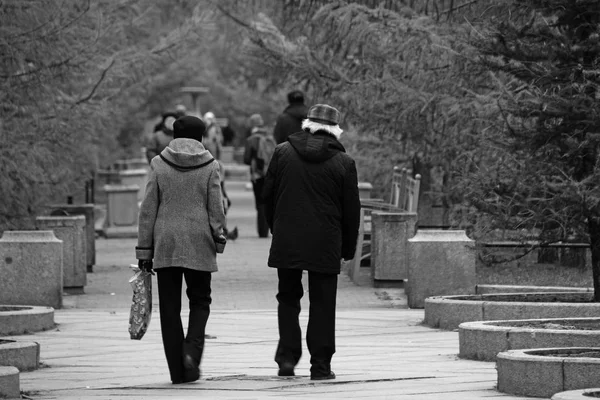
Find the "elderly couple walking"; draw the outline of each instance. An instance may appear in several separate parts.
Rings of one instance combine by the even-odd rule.
[[[335,349],[335,318],[337,283],[341,259],[353,259],[358,232],[360,207],[355,163],[338,140],[342,131],[339,126],[340,115],[337,109],[322,103],[311,107],[302,125],[302,131],[290,135],[287,141],[277,146],[269,164],[263,192],[267,221],[273,236],[267,265],[276,268],[279,280],[277,297],[278,308],[279,343],[275,355],[279,376],[292,376],[302,353],[301,329],[299,324],[300,302],[304,292],[302,284],[302,271],[308,271],[310,309],[306,339],[311,358],[311,379],[316,380],[336,378],[330,366]],[[163,152],[152,159],[149,177],[139,216],[139,233],[136,254],[141,270],[156,271],[158,283],[160,319],[163,344],[172,383],[192,382],[200,378],[200,364],[204,347],[205,329],[210,312],[211,296],[211,273],[217,271],[216,253],[224,251],[226,240],[223,234],[225,219],[220,186],[219,166],[201,143],[205,127],[200,119],[185,115],[174,122],[174,138]],[[188,330],[185,336],[181,319],[181,292],[183,278],[186,282],[190,310]]]

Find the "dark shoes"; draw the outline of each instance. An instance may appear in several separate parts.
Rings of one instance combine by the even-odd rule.
[[[335,373],[332,371],[330,371],[329,374],[325,375],[311,375],[311,380],[328,380],[335,379],[336,377]]]
[[[200,377],[199,363],[195,360],[188,354],[183,354],[183,368],[184,366],[183,378],[179,381],[173,381],[173,384],[186,383],[197,381]]]
[[[294,369],[294,365],[291,363],[282,363],[279,368],[278,375],[279,376],[284,377],[295,376]]]
[[[293,363],[284,362],[279,365],[278,376],[283,377],[290,377],[295,376],[294,370],[295,366]],[[324,373],[328,369],[321,370],[316,373],[311,373],[311,380],[331,380],[336,378],[335,373],[329,369],[329,373]],[[322,371],[323,373],[317,373]]]

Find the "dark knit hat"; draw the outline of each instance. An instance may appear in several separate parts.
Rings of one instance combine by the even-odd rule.
[[[308,112],[307,118],[312,121],[327,125],[338,125],[340,120],[340,113],[337,109],[326,104],[316,104],[311,107]]]
[[[175,139],[180,138],[185,138],[194,139],[201,142],[206,129],[204,122],[200,119],[196,117],[192,116],[183,116],[176,120],[173,126]]]
[[[302,92],[298,90],[290,91],[287,95],[288,102],[291,104],[300,103],[304,103],[304,96]]]

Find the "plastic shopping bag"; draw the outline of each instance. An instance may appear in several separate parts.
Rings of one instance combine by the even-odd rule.
[[[129,324],[129,328],[130,338],[134,340],[140,340],[146,332],[150,323],[152,311],[152,286],[151,273],[140,270],[137,265],[131,263],[131,267],[135,273],[129,282],[133,290],[133,295],[130,313]]]

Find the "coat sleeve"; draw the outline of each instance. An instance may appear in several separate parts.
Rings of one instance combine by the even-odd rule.
[[[211,231],[214,238],[222,235],[225,225],[225,216],[222,197],[221,184],[221,179],[218,166],[212,169],[208,182],[207,195],[207,209]]]
[[[346,171],[344,179],[343,198],[342,207],[343,205],[342,224],[342,259],[349,260],[353,258],[355,253],[357,243],[360,220],[360,210],[361,206],[358,187],[358,182],[356,166],[353,159]]]
[[[154,257],[154,244],[153,240],[154,234],[154,227],[160,204],[159,189],[156,171],[155,170],[155,163],[151,163],[148,179],[145,189],[145,194],[141,204],[138,219],[138,242],[136,248],[136,258],[140,260],[152,260]]]
[[[277,189],[276,184],[276,180],[279,154],[280,150],[278,145],[269,164],[265,179],[262,195],[264,203],[266,220],[270,230],[273,234],[273,229],[275,206],[275,197]]]

